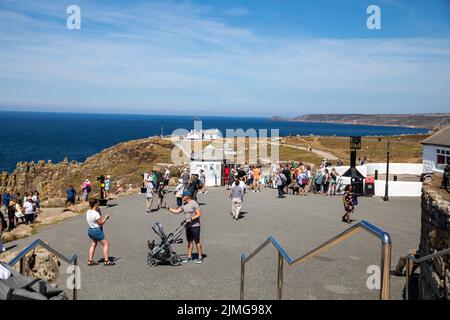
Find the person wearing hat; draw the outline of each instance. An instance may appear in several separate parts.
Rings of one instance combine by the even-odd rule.
[[[167,191],[166,190],[166,186],[164,182],[160,182],[158,190],[159,203],[158,204],[158,211],[161,207],[164,208],[167,206],[167,205],[165,201],[164,202],[165,195]]]
[[[84,201],[88,201],[89,199],[89,194],[91,190],[91,183],[88,178],[83,183],[81,187],[82,191],[82,197]]]
[[[187,257],[183,261],[183,263],[187,263],[192,261],[193,245],[195,241],[198,253],[198,257],[195,263],[199,264],[203,262],[202,250],[202,246],[200,240],[200,218],[202,215],[199,205],[196,201],[192,199],[192,193],[188,191],[184,191],[182,195],[183,205],[175,209],[168,207],[167,208],[171,213],[176,214],[184,213],[185,215],[186,222],[185,226],[186,230],[186,236],[188,244],[188,253]]]
[[[183,193],[185,188],[185,184],[183,183],[183,179],[180,178],[178,181],[178,185],[176,187],[174,191],[176,198],[177,207],[181,207],[183,203],[182,202]]]

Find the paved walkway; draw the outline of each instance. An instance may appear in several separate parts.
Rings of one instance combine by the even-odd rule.
[[[191,264],[178,267],[163,264],[151,269],[146,265],[147,239],[157,239],[150,226],[157,221],[161,221],[168,233],[183,219],[164,210],[150,214],[144,212],[144,195],[128,196],[111,202],[112,207],[103,209],[103,213],[112,216],[104,228],[112,246],[111,255],[118,259],[114,267],[97,266],[87,267],[86,263],[89,240],[86,234],[85,216],[74,217],[62,223],[44,228],[35,236],[8,244],[22,247],[39,237],[66,255],[78,254],[81,267],[82,287],[78,297],[82,299],[239,299],[240,253],[249,254],[270,235],[274,236],[292,257],[297,257],[349,227],[339,220],[343,214],[341,196],[329,197],[311,194],[305,197],[289,196],[284,199],[277,199],[275,190],[265,189],[260,193],[247,193],[244,206],[244,218],[238,221],[233,220],[229,214],[230,205],[226,189],[210,187],[208,195],[198,195],[204,215],[202,219],[202,238],[206,257],[202,265]],[[332,250],[295,267],[285,266],[285,285],[284,298],[289,299],[378,299],[378,291],[366,289],[367,266],[379,264],[380,254],[379,241],[368,234],[362,233],[340,244]],[[419,241],[420,211],[418,198],[393,198],[387,203],[378,198],[360,198],[355,219],[364,219],[388,231],[393,239],[392,268],[396,263],[399,256],[407,253],[408,249],[417,247]],[[276,292],[276,278],[277,256],[275,249],[268,246],[246,266],[246,299],[274,299]],[[392,277],[392,297],[399,300],[405,278]],[[175,246],[176,252],[185,253],[185,244]],[[176,202],[173,196],[169,194],[171,206]],[[96,257],[101,259],[101,251],[97,250]]]
[[[309,151],[309,148],[301,146],[299,146],[288,144],[283,143],[279,144],[280,143],[269,142],[270,144],[275,145],[283,146],[300,150],[303,150],[315,153],[316,154],[320,157],[329,160],[338,160],[339,158],[332,154],[328,152],[312,148]]]

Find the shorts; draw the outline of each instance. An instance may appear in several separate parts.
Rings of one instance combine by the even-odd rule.
[[[186,237],[188,242],[190,242],[194,241],[195,243],[199,243],[200,241],[200,226],[196,226],[198,227],[190,227],[186,228]]]
[[[95,241],[101,241],[105,239],[105,236],[103,230],[100,228],[88,228],[88,234],[91,239]]]

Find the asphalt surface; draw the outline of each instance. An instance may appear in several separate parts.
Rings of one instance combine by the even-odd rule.
[[[162,265],[151,268],[147,266],[147,239],[159,239],[151,228],[154,222],[161,221],[167,234],[182,221],[182,216],[167,213],[164,209],[147,214],[144,209],[144,195],[127,196],[110,202],[111,207],[101,209],[103,213],[112,216],[105,226],[105,232],[112,245],[110,255],[116,259],[116,266],[107,267],[103,265],[88,267],[86,262],[89,244],[84,215],[75,217],[53,226],[45,227],[35,236],[7,244],[8,247],[22,248],[36,238],[42,239],[61,252],[67,255],[78,254],[81,271],[81,288],[78,299],[239,299],[240,271],[240,254],[249,254],[271,235],[283,246],[291,257],[296,258],[330,238],[345,230],[349,225],[339,220],[343,214],[342,198],[338,196],[331,197],[311,194],[305,197],[289,195],[286,199],[276,199],[276,190],[266,188],[260,193],[248,193],[245,197],[242,220],[236,221],[230,217],[230,203],[225,188],[209,188],[209,194],[199,194],[199,201],[203,212],[201,236],[205,258],[201,266],[193,263],[180,266]],[[366,283],[369,276],[367,267],[380,264],[380,241],[367,233],[361,233],[318,256],[296,266],[284,266],[284,299],[378,299],[379,291],[375,289],[368,289]],[[420,198],[393,198],[388,202],[375,198],[360,198],[354,219],[368,221],[390,233],[393,242],[392,269],[400,256],[407,254],[408,249],[418,247],[420,226]],[[270,245],[246,265],[246,280],[245,299],[276,299],[277,251]],[[391,289],[393,299],[401,299],[405,278],[392,276]],[[186,244],[173,245],[177,253],[186,253]],[[175,197],[168,193],[168,201],[171,206],[175,206]],[[96,251],[96,259],[102,259],[101,246]],[[63,262],[61,272],[67,266]],[[61,282],[63,287],[65,281],[63,276]]]

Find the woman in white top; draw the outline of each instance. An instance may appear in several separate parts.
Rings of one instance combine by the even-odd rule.
[[[103,226],[109,218],[108,215],[102,218],[99,211],[99,201],[96,199],[92,199],[89,201],[90,209],[86,212],[86,217],[88,225],[88,234],[91,240],[91,243],[89,251],[88,264],[89,266],[98,265],[98,262],[94,262],[94,255],[97,244],[99,241],[103,247],[104,265],[107,266],[116,265],[113,261],[109,260],[109,241],[105,237],[103,230]]]

